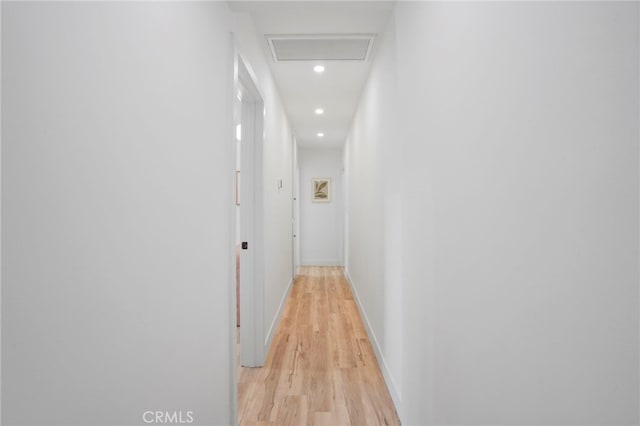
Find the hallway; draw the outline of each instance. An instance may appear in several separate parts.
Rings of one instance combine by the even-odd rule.
[[[640,1],[457,2],[453,1],[231,1],[1,2],[0,223],[0,422],[4,425],[144,426],[149,424],[232,425],[510,425],[583,426],[640,424]],[[241,295],[236,287],[236,245],[241,248]],[[243,353],[236,354],[239,308]]]
[[[238,411],[240,425],[346,425],[350,424],[387,425],[400,424],[348,284],[340,267],[303,267],[294,284],[284,310],[280,324],[263,368],[239,368]]]

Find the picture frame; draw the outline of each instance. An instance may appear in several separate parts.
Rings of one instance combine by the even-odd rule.
[[[323,177],[325,178],[312,178],[311,192],[312,196],[312,202],[319,203],[327,203],[331,202],[331,178]]]

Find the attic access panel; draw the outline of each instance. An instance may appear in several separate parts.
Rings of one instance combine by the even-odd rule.
[[[320,35],[266,35],[273,58],[276,62],[285,61],[327,61],[336,60],[367,61],[375,36],[371,34],[342,34]]]

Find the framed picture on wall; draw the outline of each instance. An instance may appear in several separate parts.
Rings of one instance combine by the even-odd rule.
[[[312,178],[312,202],[331,202],[331,178]]]

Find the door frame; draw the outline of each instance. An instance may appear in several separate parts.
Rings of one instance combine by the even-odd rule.
[[[240,192],[240,241],[249,243],[247,249],[240,248],[240,365],[248,367],[259,367],[264,365],[264,253],[263,186],[264,99],[257,87],[254,75],[240,54],[235,54],[234,79],[236,94],[239,90],[241,94],[241,180],[242,184]]]
[[[299,182],[298,149],[296,137],[292,135],[292,229],[293,271],[292,271],[294,281],[298,274],[300,259],[300,246],[299,242],[300,228],[300,221],[299,216],[300,212],[299,197],[300,199]]]

